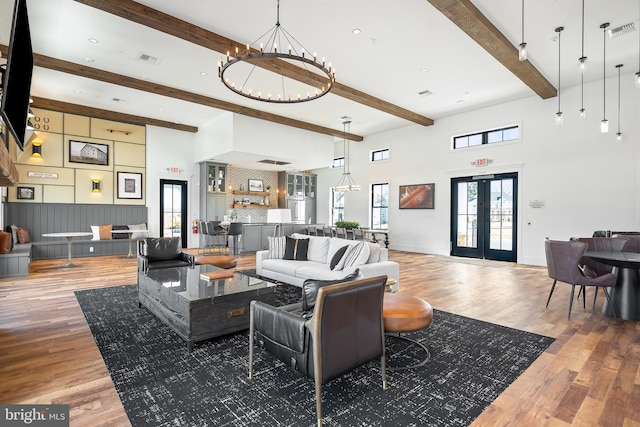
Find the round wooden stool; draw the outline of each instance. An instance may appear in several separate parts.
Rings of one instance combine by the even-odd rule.
[[[230,269],[236,267],[237,261],[234,257],[229,256],[209,255],[195,255],[195,264],[198,265],[206,265],[204,264],[213,265],[225,269]]]
[[[384,293],[383,314],[385,332],[396,333],[398,335],[387,335],[416,344],[426,352],[426,357],[421,361],[413,365],[400,367],[389,367],[389,369],[394,370],[413,368],[420,367],[426,364],[430,359],[430,353],[427,347],[423,344],[415,340],[399,335],[403,332],[410,332],[419,330],[428,327],[431,323],[433,319],[433,309],[429,303],[419,298],[413,296],[397,293],[388,293]]]

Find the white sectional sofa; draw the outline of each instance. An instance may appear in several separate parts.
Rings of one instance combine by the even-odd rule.
[[[256,256],[256,274],[285,283],[301,287],[305,279],[312,279],[331,280],[340,279],[359,268],[364,277],[383,275],[396,279],[396,283],[393,287],[394,292],[398,290],[399,280],[399,263],[388,260],[388,250],[377,244],[365,242],[369,247],[369,256],[364,264],[354,265],[338,270],[339,266],[332,271],[329,264],[337,251],[344,246],[350,245],[355,246],[359,241],[350,240],[331,237],[320,237],[294,234],[290,237],[298,239],[309,239],[309,242],[306,261],[281,259],[269,257],[270,250],[257,251]]]

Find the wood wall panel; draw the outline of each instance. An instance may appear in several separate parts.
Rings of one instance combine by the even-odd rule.
[[[74,186],[74,170],[54,167],[47,167],[32,165],[18,165],[16,167],[20,175],[20,185],[25,184],[39,184],[46,185],[50,184],[57,185],[65,185]],[[29,177],[27,172],[33,172],[52,173],[57,174],[57,178],[51,178]]]
[[[108,139],[140,144],[144,145],[146,141],[146,128],[142,126],[100,119],[92,118],[91,121],[91,136],[95,138]]]
[[[90,137],[90,123],[91,119],[89,117],[71,114],[64,114],[64,133],[67,135],[73,135],[86,137]]]
[[[75,199],[74,186],[68,186],[46,185],[43,189],[43,194],[42,203],[74,203]]]
[[[146,146],[144,145],[114,141],[114,165],[123,165],[144,168],[146,163]]]

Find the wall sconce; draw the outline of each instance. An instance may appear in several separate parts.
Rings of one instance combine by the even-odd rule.
[[[98,179],[93,179],[92,182],[92,192],[97,193],[101,191],[100,188],[100,182],[102,182]]]
[[[40,158],[42,153],[41,150],[42,152],[41,142],[37,142],[35,140],[32,144],[32,157]]]

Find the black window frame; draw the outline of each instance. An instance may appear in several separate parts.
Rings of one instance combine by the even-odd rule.
[[[382,149],[371,151],[370,161],[373,162],[389,160],[390,156],[390,149],[388,148],[384,148],[386,149]],[[385,152],[386,153],[386,157],[381,158],[377,159],[375,158],[376,154],[381,154],[379,153],[383,153],[383,157]]]
[[[455,150],[485,145],[494,144],[502,142],[514,141],[520,139],[520,125],[510,125],[504,127],[486,130],[481,132],[476,132],[462,135],[454,136],[453,139],[453,144],[452,148]],[[465,146],[456,147],[456,142],[465,138],[469,139],[480,135],[481,139],[481,144],[469,145],[468,141]],[[513,129],[518,129],[518,137],[511,139],[504,139],[504,132]],[[503,136],[501,140],[489,142],[489,135],[496,132],[502,132]]]

